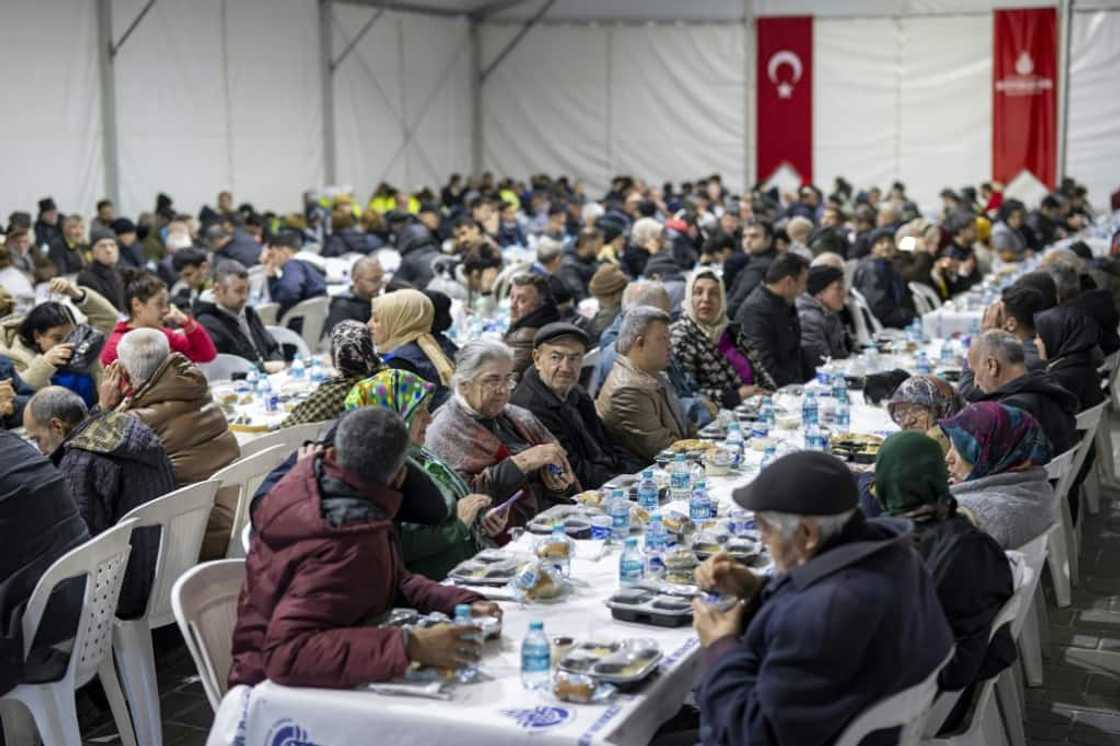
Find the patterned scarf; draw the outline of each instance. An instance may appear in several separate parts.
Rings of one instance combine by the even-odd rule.
[[[695,325],[701,329],[713,345],[718,344],[722,337],[729,323],[729,319],[727,311],[726,293],[722,279],[715,272],[705,269],[698,269],[688,279],[685,289],[685,295],[682,307],[683,312]],[[697,282],[702,279],[717,282],[719,294],[719,312],[717,318],[711,322],[702,322],[693,307],[693,298],[694,288]]]
[[[374,406],[390,410],[400,415],[407,425],[411,427],[413,417],[419,409],[429,401],[435,386],[411,372],[398,369],[385,369],[366,379],[355,384],[346,398],[345,407],[347,411],[361,407]],[[410,450],[410,458],[434,480],[444,494],[456,500],[470,492],[468,485],[459,475],[422,446],[413,444]]]
[[[898,385],[887,404],[888,411],[894,420],[896,408],[900,405],[917,405],[930,410],[935,421],[939,421],[955,414],[962,408],[962,402],[958,394],[948,382],[934,376],[922,375],[908,378]]]
[[[1049,444],[1037,421],[1025,411],[993,402],[979,402],[970,405],[954,416],[944,420],[939,425],[959,454],[974,466],[966,481],[1011,471],[1018,471],[1045,464],[1050,460]]]
[[[371,335],[367,326],[357,321],[348,319],[337,323],[331,331],[331,353],[334,364],[342,378],[352,378],[368,376],[380,367],[381,362],[375,351]]]

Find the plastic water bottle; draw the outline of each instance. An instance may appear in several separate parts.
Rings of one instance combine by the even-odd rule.
[[[819,407],[815,391],[807,390],[804,395],[802,410],[802,423],[806,428],[810,426],[819,424]]]
[[[620,498],[612,498],[608,507],[608,513],[611,518],[611,539],[614,541],[621,541],[626,540],[630,532],[630,506],[628,501],[624,497]]]
[[[823,436],[819,425],[813,424],[805,428],[804,442],[806,450],[823,450]]]
[[[704,467],[697,463],[693,463],[690,468],[689,494],[698,486],[706,486],[706,473]]]
[[[247,373],[245,379],[251,389],[255,390],[258,382],[261,376],[256,368],[252,368]]]
[[[772,444],[765,447],[761,463],[760,470],[764,469],[772,463],[776,458],[776,446]]]
[[[955,362],[955,356],[952,347],[952,341],[947,339],[943,343],[940,350],[939,357],[940,362],[943,367],[947,367],[952,366]]]
[[[641,472],[641,476],[637,488],[638,503],[643,508],[649,511],[656,510],[659,506],[659,491],[658,486],[654,478],[652,469],[646,469]]]
[[[310,381],[314,383],[320,383],[326,379],[326,373],[321,360],[317,355],[312,360],[310,368],[309,377]]]
[[[710,516],[711,509],[705,487],[699,486],[693,489],[689,499],[689,517],[694,521],[700,521],[707,520]]]
[[[568,537],[563,524],[558,522],[554,524],[551,535],[549,539],[549,543],[556,543],[561,542],[567,545],[568,549],[567,554],[562,557],[549,557],[548,562],[560,572],[563,577],[570,577],[571,557],[575,552],[574,542]]]
[[[918,353],[916,361],[916,370],[919,375],[928,375],[931,373],[932,369],[930,361],[928,357],[924,351]]]
[[[850,431],[851,421],[850,403],[846,400],[842,401],[838,401],[836,405],[834,420],[834,424],[837,430],[845,433]]]
[[[256,387],[256,391],[261,401],[266,403],[272,390],[270,381],[268,376],[262,376],[257,382]]]
[[[832,395],[836,402],[850,402],[848,387],[846,380],[843,375],[838,374],[833,377],[832,384]]]
[[[769,428],[773,428],[775,421],[775,417],[772,397],[769,394],[763,397],[759,412],[759,420],[766,423]]]
[[[741,466],[743,457],[743,451],[744,441],[740,425],[737,420],[733,420],[728,426],[728,430],[725,442],[725,448],[729,450],[732,454],[732,467],[737,468]]]
[[[472,618],[469,604],[460,604],[455,607],[454,624],[461,627],[472,627],[476,626]],[[466,664],[459,667],[456,673],[457,680],[462,683],[470,683],[477,680],[480,672],[475,664]],[[482,642],[480,635],[475,636],[460,638]]]
[[[619,577],[620,585],[624,587],[632,587],[641,582],[644,572],[644,561],[635,536],[626,539],[623,551],[620,557],[619,566]]]
[[[524,688],[532,691],[543,690],[549,686],[551,675],[551,648],[549,640],[543,629],[543,622],[539,620],[531,620],[529,626],[529,630],[522,642],[521,649],[521,677]]]
[[[688,500],[690,483],[690,474],[688,465],[686,455],[682,453],[675,454],[670,470],[670,489],[672,500]]]
[[[659,513],[653,513],[645,532],[645,576],[651,578],[660,578],[665,574],[664,552],[667,545],[667,536]]]
[[[305,364],[301,356],[297,355],[291,364],[288,373],[290,378],[294,380],[302,380],[305,376]]]

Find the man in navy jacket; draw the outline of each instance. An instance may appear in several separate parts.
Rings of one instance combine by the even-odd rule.
[[[286,232],[271,238],[261,257],[261,263],[266,267],[267,281],[271,300],[279,304],[280,317],[298,303],[311,298],[326,295],[326,286],[324,277],[312,264],[294,257],[300,247],[300,239],[295,233]]]
[[[833,743],[853,719],[880,700],[924,681],[947,659],[953,639],[930,578],[913,546],[909,521],[864,518],[857,508],[857,485],[842,461],[821,452],[797,452],[779,459],[751,483],[733,493],[737,504],[755,512],[763,539],[775,563],[775,575],[765,582],[721,552],[697,569],[697,584],[739,596],[743,600],[726,613],[699,600],[694,601],[694,623],[709,664],[696,695],[701,714],[700,740],[705,744],[814,746]],[[864,744],[893,743],[888,731],[864,740]]]

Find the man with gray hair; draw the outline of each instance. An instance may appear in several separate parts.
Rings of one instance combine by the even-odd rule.
[[[276,372],[284,368],[283,353],[280,345],[268,331],[256,312],[248,303],[250,289],[248,271],[238,261],[226,259],[219,262],[215,269],[213,286],[211,292],[202,296],[194,305],[194,316],[210,335],[218,352],[242,357],[270,372]]]
[[[374,256],[363,256],[354,262],[350,269],[351,285],[347,292],[332,296],[328,316],[323,329],[323,335],[327,336],[337,323],[349,319],[366,325],[370,321],[372,300],[382,293],[384,285],[384,270],[379,260]]]
[[[143,328],[130,331],[122,337],[118,350],[118,360],[106,369],[99,390],[101,408],[133,413],[156,433],[172,463],[177,487],[204,480],[240,457],[240,449],[221,409],[212,399],[207,381],[200,369],[181,353],[171,353],[165,335],[159,330]],[[203,561],[224,557],[231,536],[233,515],[238,496],[222,489],[215,501],[200,556]]]
[[[722,552],[707,560],[695,571],[698,586],[741,598],[741,602],[724,611],[699,599],[693,600],[694,624],[708,664],[696,695],[705,742],[726,744],[765,743],[832,744],[854,718],[878,701],[918,684],[939,668],[952,650],[953,636],[924,563],[912,547],[914,539],[909,521],[887,518],[865,519],[857,507],[859,489],[850,471],[836,458],[820,452],[800,451],[778,459],[749,484],[732,493],[737,506],[753,512],[776,569],[772,577],[764,579]]]
[[[24,410],[24,425],[30,437],[62,474],[92,537],[115,525],[130,510],[176,489],[172,465],[157,435],[137,417],[110,411],[90,418],[82,398],[70,390],[57,386],[49,386],[37,391]],[[144,529],[133,533],[132,549],[116,615],[124,618],[136,617],[144,612],[151,586],[159,540],[159,529]]]
[[[645,463],[650,463],[659,452],[677,440],[688,437],[690,428],[676,395],[664,373],[671,361],[670,318],[668,313],[653,306],[639,305],[626,312],[616,344],[619,355],[596,400],[596,408],[608,433],[629,452]]]
[[[1044,371],[1029,371],[1026,365],[1023,345],[1017,337],[1003,330],[991,330],[974,339],[968,353],[968,366],[973,373],[975,386],[984,393],[973,401],[992,401],[1026,411],[1036,419],[1049,440],[1054,454],[1062,453],[1075,445],[1077,437],[1075,419],[1079,403],[1077,397],[1058,384]]]

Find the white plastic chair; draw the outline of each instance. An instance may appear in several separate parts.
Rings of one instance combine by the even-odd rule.
[[[970,722],[960,731],[945,738],[925,738],[920,741],[922,746],[994,746],[1007,744],[1007,739],[994,698],[997,676],[982,683],[976,694]],[[1018,619],[1021,610],[1029,601],[1028,592],[1034,585],[1034,575],[1028,567],[1020,564],[1017,569],[1017,575],[1014,593],[1001,609],[990,628],[989,641],[1000,628]],[[927,732],[936,732],[937,727],[927,727]],[[926,726],[932,725],[935,717],[931,716]]]
[[[248,520],[248,507],[253,494],[270,471],[286,459],[291,451],[282,445],[275,445],[251,456],[242,458],[212,475],[211,479],[220,483],[220,489],[228,487],[238,489],[238,496],[231,531],[227,546],[227,557],[234,558],[243,556],[240,541],[240,535],[244,525]]]
[[[290,308],[279,320],[279,325],[283,327],[290,327],[290,322],[296,319],[302,319],[301,334],[309,349],[317,347],[320,341],[323,329],[328,313],[330,300],[329,296],[324,295],[302,301]]]
[[[280,345],[293,345],[297,350],[297,354],[306,358],[311,355],[310,347],[302,336],[284,326],[266,326],[266,329]]]
[[[250,303],[254,304],[254,309],[260,312],[259,304],[269,298],[269,293],[267,283],[267,269],[262,265],[255,265],[248,268],[249,296]],[[274,304],[278,309],[278,305]]]
[[[1096,446],[1098,432],[1108,405],[1107,400],[1076,414],[1076,428],[1082,435],[1081,445],[1072,467],[1071,488],[1073,480],[1081,471],[1085,461]],[[1091,469],[1082,484],[1078,497],[1082,519],[1075,528],[1075,535],[1078,552],[1080,548],[1081,538],[1081,530],[1084,525],[1084,516],[1087,511],[1094,514],[1099,511],[1099,482],[1096,476],[1096,469]]]
[[[943,303],[937,293],[930,286],[917,282],[909,282],[908,286],[913,298],[917,312],[921,315],[934,311],[940,308]]]
[[[151,631],[175,622],[170,603],[171,588],[181,574],[196,564],[219,483],[212,480],[191,484],[138,507],[128,513],[122,520],[135,519],[134,530],[151,526],[162,527],[152,586],[146,609],[142,617],[127,620],[117,619],[113,631],[113,649],[119,662],[121,678],[140,743],[152,746],[162,746],[162,724]]]
[[[307,441],[314,441],[324,427],[326,421],[321,422],[307,423],[296,425],[278,430],[249,441],[241,446],[241,455],[242,459],[277,445],[283,446],[287,449],[285,457],[297,448]]]
[[[852,721],[835,742],[835,746],[858,746],[867,735],[880,730],[898,727],[900,731],[896,743],[900,746],[914,746],[918,744],[938,688],[937,682],[939,673],[952,658],[953,652],[952,646],[947,656],[923,681],[909,688],[883,699],[871,706]]]
[[[216,712],[227,689],[227,681],[232,662],[232,636],[237,617],[237,605],[245,574],[245,559],[227,559],[200,564],[183,574],[172,588],[171,603],[175,618],[200,676],[201,682],[212,710]]]
[[[883,331],[884,327],[880,321],[874,314],[869,303],[861,292],[855,288],[851,288],[849,292],[863,312],[865,313],[873,335]]]
[[[1068,607],[1071,602],[1071,587],[1074,581],[1076,571],[1073,528],[1068,501],[1065,496],[1074,475],[1072,468],[1080,444],[1051,459],[1045,467],[1049,478],[1058,482],[1054,490],[1056,496],[1058,521],[1050,531],[1049,546],[1047,557],[1055,592],[1058,608]]]
[[[853,320],[855,331],[857,344],[861,347],[873,346],[874,342],[867,320],[860,305],[850,291],[846,300],[846,305]]]
[[[263,325],[268,326],[274,326],[278,323],[279,311],[279,303],[268,302],[253,306],[254,310],[260,319]]]
[[[84,592],[66,673],[55,682],[21,684],[0,697],[0,712],[5,742],[12,746],[34,744],[36,730],[48,746],[81,746],[82,742],[75,703],[75,690],[98,675],[110,705],[122,742],[128,746],[135,746],[136,740],[111,653],[111,630],[130,550],[129,539],[135,523],[130,520],[121,522],[56,560],[39,579],[29,599],[21,621],[25,657],[29,654],[52,592],[62,582],[71,578],[85,577]]]
[[[252,370],[256,369],[256,365],[248,360],[239,356],[225,353],[219,353],[214,360],[208,363],[201,363],[197,364],[204,374],[208,382],[227,381],[232,379],[234,373],[247,373]]]

